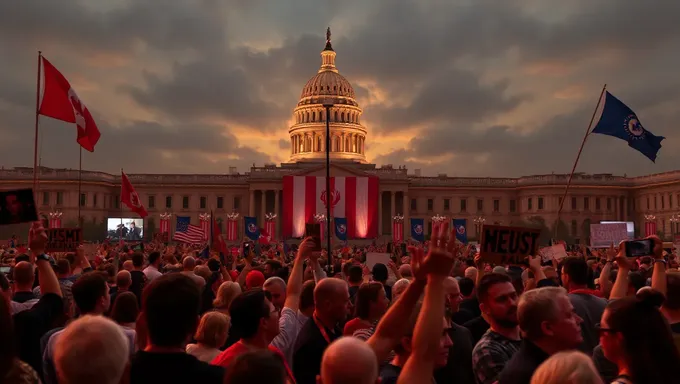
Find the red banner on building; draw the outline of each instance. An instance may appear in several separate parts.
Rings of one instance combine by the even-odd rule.
[[[232,241],[237,241],[238,237],[238,222],[239,221],[230,219],[228,220],[227,221],[227,226],[226,235],[227,241],[234,242]]]
[[[656,222],[652,221],[649,221],[645,223],[645,237],[656,235],[657,231],[657,227]]]
[[[265,230],[268,234],[270,238],[272,241],[276,239],[276,221],[274,220],[267,220],[265,223]]]
[[[403,242],[404,237],[403,236],[403,221],[395,221],[397,220],[393,221],[393,232],[392,230],[393,238],[393,242],[398,243]]]

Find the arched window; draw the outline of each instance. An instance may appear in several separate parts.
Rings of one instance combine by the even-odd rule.
[[[350,138],[348,136],[345,141],[345,152],[350,152],[351,146]]]
[[[333,151],[336,152],[340,152],[340,141],[338,137],[336,136],[337,137],[333,137]]]
[[[334,121],[338,121],[338,111],[335,111],[334,116],[333,122]]]
[[[318,136],[317,139],[317,151],[322,151],[322,144],[323,140],[322,136]]]
[[[343,111],[341,114],[341,122],[345,122],[345,114]]]
[[[299,152],[304,152],[304,143],[301,136],[298,135],[298,139]]]
[[[356,135],[354,138],[353,148],[353,152],[358,153],[358,138]]]

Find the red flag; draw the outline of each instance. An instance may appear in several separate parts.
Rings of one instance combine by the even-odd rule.
[[[270,234],[264,229],[263,228],[259,228],[260,232],[260,236],[258,240],[260,244],[268,245],[271,239]]]
[[[42,57],[44,84],[43,95],[39,110],[39,114],[57,119],[66,122],[75,123],[77,127],[77,142],[85,149],[92,152],[101,135],[88,109],[78,97],[75,91],[65,77],[46,59]]]
[[[149,215],[147,211],[141,203],[138,195],[125,173],[121,171],[122,172],[121,183],[121,202],[125,204],[128,208],[140,215],[140,217],[144,218]]]

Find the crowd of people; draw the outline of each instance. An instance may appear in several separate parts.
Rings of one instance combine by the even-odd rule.
[[[276,246],[233,255],[201,252],[201,245],[167,245],[156,241],[136,250],[121,244],[101,244],[95,255],[86,255],[82,247],[73,253],[46,255],[46,231],[39,222],[31,226],[26,250],[2,249],[3,260],[11,270],[0,275],[0,383],[18,383],[226,383],[371,384],[375,383],[550,384],[601,384],[680,383],[680,305],[680,276],[674,251],[662,250],[662,242],[653,236],[653,253],[639,258],[627,257],[623,246],[599,250],[576,248],[560,261],[531,255],[523,265],[489,265],[474,248],[458,243],[446,224],[439,226],[426,244],[409,244],[407,252],[393,246],[345,247],[318,252],[311,237],[287,252]],[[391,262],[366,266],[367,251],[391,251]]]

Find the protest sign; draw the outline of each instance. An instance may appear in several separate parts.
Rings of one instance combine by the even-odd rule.
[[[559,261],[568,256],[566,252],[565,244],[560,243],[555,245],[548,247],[541,248],[539,252],[542,256],[544,260],[549,261],[555,260],[559,262]]]
[[[483,261],[492,263],[497,265],[512,264],[519,264],[524,262],[526,257],[530,255],[536,255],[538,247],[538,239],[540,235],[540,229],[491,225],[483,225],[481,231],[481,235],[480,256]]]
[[[48,242],[46,248],[46,252],[74,252],[82,242],[82,228],[51,228],[46,230],[48,237]]]
[[[609,223],[605,224],[590,224],[590,239],[591,247],[596,248],[606,248],[613,244],[616,246],[622,241],[628,240],[627,226],[626,223]]]

